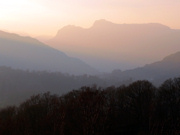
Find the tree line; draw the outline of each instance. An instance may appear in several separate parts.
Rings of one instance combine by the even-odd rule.
[[[180,134],[180,78],[166,80],[160,87],[157,88],[148,81],[144,80],[134,82],[127,86],[123,85],[119,87],[115,87],[101,88],[96,86],[90,87],[83,87],[61,96],[50,94],[49,92],[42,94],[38,94],[33,96],[18,106],[10,106],[0,110],[0,134],[9,135],[113,135],[176,135]]]

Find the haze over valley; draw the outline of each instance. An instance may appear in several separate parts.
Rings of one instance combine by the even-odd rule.
[[[180,131],[180,21],[179,17],[180,9],[180,0],[97,0],[52,0],[0,0],[0,135],[179,135]]]
[[[0,82],[1,86],[0,89],[2,94],[0,98],[1,98],[1,102],[0,106],[15,104],[18,104],[24,100],[31,95],[36,94],[41,92],[45,92],[50,90],[51,93],[60,94],[60,95],[68,92],[73,89],[77,89],[83,86],[91,86],[96,85],[103,88],[109,87],[113,85],[117,87],[121,85],[127,85],[138,80],[147,80],[151,82],[156,86],[160,86],[164,81],[170,78],[179,77],[180,75],[180,51],[177,52],[170,55],[168,55],[161,60],[157,60],[149,64],[143,66],[139,65],[138,67],[123,71],[119,68],[113,70],[109,73],[103,71],[103,66],[98,70],[89,65],[87,60],[84,62],[78,58],[68,56],[63,52],[59,50],[53,48],[41,42],[36,39],[29,37],[25,37],[14,34],[1,31],[0,34],[0,77],[1,75]],[[145,30],[148,25],[153,31],[152,27],[156,26],[176,34],[176,30],[172,30],[167,27],[157,24],[147,24],[141,29]],[[174,41],[174,48],[178,49],[179,39],[174,37],[179,36],[177,29],[177,35],[171,37]],[[145,53],[141,53],[141,59],[133,58],[142,61],[148,59],[147,55],[142,55]],[[150,52],[151,56],[155,56],[157,51],[152,43],[152,50],[156,52],[152,53]],[[133,60],[128,58],[131,55],[124,53],[125,57],[133,62]],[[117,57],[122,66],[121,59],[121,52]],[[108,60],[106,64],[108,65],[112,62],[109,58],[105,59]],[[106,57],[110,56],[101,52],[102,56]],[[172,50],[169,49],[168,52],[159,50],[159,51],[164,52],[164,55]],[[137,50],[129,49],[134,51],[134,54],[137,54]],[[102,61],[98,59],[100,65],[104,62]],[[18,99],[15,99],[21,95],[24,97]],[[166,45],[167,48],[171,48],[167,43]],[[113,56],[114,56],[114,53],[107,53]],[[79,38],[83,37],[83,33]],[[73,50],[79,49],[75,47]],[[169,41],[169,38],[164,39]],[[74,34],[77,36],[80,34]],[[122,41],[126,41],[123,38]],[[122,50],[124,48],[116,50]],[[142,35],[139,37],[143,37]],[[141,39],[145,41],[145,39]],[[164,49],[162,46],[162,50]],[[147,53],[149,53],[147,49]],[[144,47],[145,50],[145,44]],[[101,50],[102,50],[97,46]]]
[[[62,94],[74,89],[84,86],[89,86],[96,85],[104,88],[113,85],[117,87],[124,84],[127,85],[138,80],[147,80],[151,82],[156,86],[160,86],[166,79],[172,78],[180,76],[180,30],[175,30],[161,24],[154,23],[144,24],[115,24],[105,20],[99,20],[94,23],[92,27],[88,29],[74,26],[66,26],[58,31],[57,35],[53,38],[44,43],[34,38],[27,36],[21,36],[16,34],[0,31],[0,74],[3,76],[7,76],[9,78],[1,78],[2,87],[1,92],[6,91],[5,97],[12,97],[10,101],[8,98],[1,97],[2,105],[5,104],[19,103],[26,98],[21,98],[17,101],[13,99],[20,93],[26,97],[39,92],[46,92],[47,88],[50,88],[52,93]],[[10,87],[3,84],[3,82],[9,82]],[[16,81],[16,76],[20,81]],[[30,85],[26,83],[31,81]],[[14,87],[14,91],[10,90]]]

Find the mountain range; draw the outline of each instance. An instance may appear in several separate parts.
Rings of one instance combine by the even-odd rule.
[[[91,86],[95,84],[100,87],[119,86],[124,84],[126,85],[131,83],[137,80],[148,80],[154,84],[154,85],[159,86],[167,79],[176,77],[180,77],[180,51],[172,54],[165,57],[158,61],[147,64],[143,66],[139,65],[139,67],[128,70],[122,71],[120,69],[114,70],[110,73],[101,73],[84,62],[79,59],[72,57],[67,56],[64,52],[53,48],[33,38],[29,37],[23,37],[16,34],[9,33],[0,31],[0,107],[6,105],[17,104],[24,100],[30,96],[37,93],[49,91],[53,93],[63,94],[73,89],[76,89],[83,86]],[[178,30],[171,30],[170,28],[157,24],[148,24],[152,27],[157,27],[157,31],[160,31],[160,26],[163,32],[168,31],[166,34],[170,31],[172,32],[172,35],[167,35],[166,39],[170,45],[172,42],[172,49],[164,40],[164,44],[169,48],[166,53],[171,51],[175,51],[175,47],[178,51],[178,44],[180,43],[178,40]],[[157,54],[155,49],[152,53],[148,47],[150,52],[144,51],[150,53],[152,57]],[[107,57],[112,54],[110,47],[108,53],[108,48],[103,47],[107,49]],[[146,55],[145,55],[140,58],[136,60],[146,59]],[[99,60],[99,64],[103,66],[103,62]],[[147,24],[142,28],[142,32],[147,26]],[[120,63],[122,58],[117,56]],[[97,23],[93,27],[100,27]],[[77,50],[76,46],[70,50]],[[106,22],[108,26],[113,24]],[[83,31],[87,31],[81,28],[77,28]],[[81,37],[77,33],[74,35]],[[68,33],[63,32],[65,36]],[[108,27],[106,26],[102,25],[102,27]],[[135,47],[134,51],[137,51]],[[107,61],[111,61],[108,58]],[[73,26],[67,26],[70,27],[75,27]],[[99,55],[102,53],[101,50]],[[96,39],[99,41],[99,38]],[[130,50],[133,50],[131,47]],[[176,44],[174,40],[176,40]],[[64,74],[66,73],[70,75]],[[157,51],[158,53],[158,46]],[[90,75],[83,75],[88,74]]]
[[[83,28],[72,25],[69,25],[64,27],[58,31],[55,37],[46,42],[49,45],[66,53],[71,56],[81,59],[97,69],[107,72],[111,71],[115,69],[119,69],[123,70],[132,69],[140,66],[144,66],[145,64],[149,64],[162,59],[170,54],[174,53],[178,50],[180,50],[180,30],[172,29],[164,25],[156,23],[140,24],[117,24],[104,20],[98,20],[89,28]]]
[[[44,44],[37,40],[30,37],[23,37],[16,34],[9,33],[1,31],[0,32],[0,66],[7,66],[11,67],[15,69],[20,69],[34,71],[32,70],[39,71],[43,71],[43,70],[51,72],[59,72],[77,75],[90,74],[97,74],[97,70],[96,70],[84,62],[79,59],[67,56],[66,54],[58,50],[48,46]]]

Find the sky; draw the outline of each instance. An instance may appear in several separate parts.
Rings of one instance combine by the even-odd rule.
[[[54,36],[57,32],[60,29],[66,25],[73,25],[80,26],[86,28],[91,27],[95,20],[104,19],[116,23],[160,23],[166,25],[174,29],[180,29],[180,0],[0,0],[0,30],[16,33],[23,35],[28,35],[33,37],[46,35],[49,36]]]

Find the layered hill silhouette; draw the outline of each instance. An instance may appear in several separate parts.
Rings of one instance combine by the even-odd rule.
[[[54,94],[64,94],[70,91],[70,90],[77,89],[84,86],[93,86],[94,84],[103,88],[114,86],[118,87],[122,85],[127,85],[135,81],[140,80],[147,80],[153,83],[154,85],[159,86],[167,79],[176,77],[180,77],[180,52],[175,53],[166,57],[162,60],[148,65],[130,70],[122,71],[118,70],[114,70],[113,72],[108,74],[104,74],[100,76],[90,76],[84,75],[80,76],[68,75],[57,72],[52,72],[52,73],[41,71],[32,72],[21,70],[16,70],[11,68],[5,67],[0,67],[0,108],[7,105],[18,104],[34,94],[43,93],[49,91]]]
[[[122,82],[124,80],[129,80],[133,81],[140,80],[144,80],[144,79],[152,82],[153,84],[158,85],[159,85],[167,79],[170,78],[179,77],[180,75],[180,52],[179,52],[172,54],[166,57],[162,60],[157,62],[151,63],[153,64],[148,64],[142,67],[137,68],[130,70],[122,71],[118,70],[114,70],[111,74],[107,74],[104,76],[107,80],[107,78],[111,80],[111,79],[115,80],[119,80],[119,82]]]
[[[93,26],[87,29],[71,25],[66,26],[59,30],[56,36],[52,39],[47,42],[47,44],[63,51],[70,55],[81,59],[85,61],[94,67],[104,71],[109,71],[115,69],[120,69],[124,70],[133,68],[145,65],[145,64],[154,62],[161,59],[170,54],[174,53],[178,50],[180,50],[180,30],[175,30],[163,25],[155,23],[143,24],[115,24],[105,20],[97,20],[93,25]]]
[[[41,71],[43,70],[53,72],[59,72],[77,75],[88,74],[95,74],[98,72],[93,68],[91,67],[87,64],[80,60],[79,59],[67,56],[66,54],[60,51],[50,47],[42,43],[35,39],[28,37],[24,37],[14,34],[8,33],[1,31],[0,32],[0,66],[8,66],[13,68],[18,69]]]

